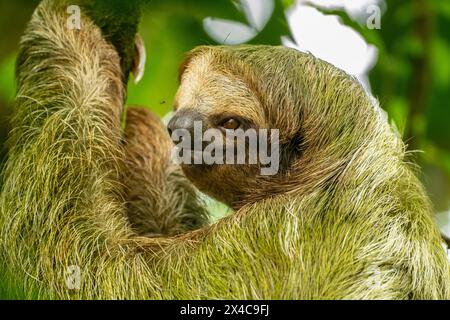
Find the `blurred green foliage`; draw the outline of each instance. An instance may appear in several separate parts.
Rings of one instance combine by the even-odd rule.
[[[378,99],[407,142],[410,150],[424,150],[413,157],[425,169],[423,178],[438,212],[448,208],[450,201],[450,7],[450,1],[434,0],[387,0],[387,9],[384,13],[380,30],[369,30],[366,25],[353,20],[342,10],[319,9],[324,13],[338,15],[343,23],[351,27],[362,35],[368,43],[374,44],[379,50],[378,62],[369,75],[373,93]],[[203,30],[203,18],[214,17],[248,23],[238,0],[152,0],[144,12],[140,32],[147,46],[148,58],[145,78],[136,86],[130,81],[128,103],[148,107],[162,116],[171,110],[178,83],[178,68],[186,52],[199,45],[215,44]],[[14,59],[20,35],[38,0],[3,1],[0,5],[0,30],[2,37],[0,48],[0,144],[4,141],[7,130],[6,121],[14,93]],[[294,4],[295,0],[276,0],[275,11],[267,25],[251,42],[266,44],[281,44],[280,37],[290,34],[284,11]]]
[[[407,142],[410,150],[424,150],[420,153],[414,153],[414,159],[423,169],[423,179],[437,211],[448,210],[450,202],[450,12],[450,1],[434,0],[388,0],[382,20],[381,30],[371,30],[363,23],[355,21],[340,9],[334,10],[319,8],[323,13],[340,16],[342,22],[355,30],[379,50],[378,62],[369,75],[373,93],[380,101],[381,105],[388,113],[390,119],[397,127]],[[238,0],[151,0],[144,13],[140,30],[147,47],[148,58],[145,78],[136,86],[130,80],[128,103],[146,106],[162,116],[172,109],[173,100],[178,84],[178,68],[186,52],[199,45],[215,44],[203,30],[203,18],[212,17],[248,23],[245,15]],[[0,1],[0,32],[1,36],[0,51],[0,165],[6,153],[4,144],[8,130],[8,121],[14,96],[14,75],[15,57],[20,36],[38,0]],[[281,44],[280,37],[291,35],[284,12],[294,4],[295,0],[276,0],[274,13],[266,26],[250,43]],[[9,283],[11,277],[0,273],[0,297],[19,298],[31,298],[30,293],[21,292],[21,284]],[[213,213],[226,212],[219,204],[212,203]]]

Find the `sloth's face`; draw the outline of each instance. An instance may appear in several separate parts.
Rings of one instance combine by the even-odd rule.
[[[260,175],[276,174],[278,169],[276,144],[274,136],[270,130],[261,130],[269,127],[266,121],[259,102],[253,91],[238,77],[216,67],[203,55],[191,62],[182,75],[181,84],[177,94],[174,109],[175,113],[168,125],[169,134],[177,147],[174,152],[186,176],[201,190],[231,206],[233,206],[254,188],[255,178]],[[264,150],[266,158],[260,158],[261,148],[265,146],[269,150]],[[244,148],[239,143],[244,141]]]

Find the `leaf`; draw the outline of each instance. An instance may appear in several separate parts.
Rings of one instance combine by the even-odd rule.
[[[374,29],[370,29],[365,26],[363,26],[351,18],[345,10],[341,8],[326,8],[309,2],[306,4],[318,10],[322,13],[326,15],[334,15],[340,18],[341,23],[351,28],[360,34],[365,40],[369,44],[377,46],[379,50],[384,50],[384,43],[380,35],[379,30]]]
[[[248,43],[255,44],[260,44],[281,45],[281,37],[285,36],[292,39],[292,34],[288,23],[286,18],[285,11],[284,7],[281,0],[275,0],[274,12],[271,18],[262,31],[252,40]]]

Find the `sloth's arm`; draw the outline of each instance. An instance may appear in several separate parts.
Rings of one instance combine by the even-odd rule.
[[[71,292],[66,282],[66,273],[73,264],[78,267],[92,286],[94,279],[87,275],[95,275],[99,284],[115,266],[123,273],[127,267],[117,242],[132,236],[121,196],[123,192],[119,177],[123,167],[123,151],[121,145],[120,117],[123,101],[123,86],[119,58],[114,48],[105,42],[100,31],[84,16],[81,30],[70,30],[66,28],[66,8],[45,0],[35,12],[21,42],[17,65],[17,90],[12,130],[9,140],[10,148],[3,177],[4,182],[0,198],[1,251],[4,263],[13,280],[19,281],[28,292],[34,288],[38,296],[68,297]],[[118,296],[118,292],[113,290],[107,294],[102,290],[104,296]],[[81,295],[87,297],[96,295],[92,292]]]
[[[180,167],[172,162],[170,154],[172,143],[165,127],[160,119],[147,109],[139,108],[130,108],[127,113],[125,133],[125,167],[123,179],[126,197],[128,215],[133,228],[139,235],[154,236],[162,236],[173,235],[202,227],[208,221],[206,211],[198,197],[196,190],[183,174]]]
[[[31,297],[137,298],[162,297],[160,276],[154,266],[154,250],[169,246],[174,240],[138,239],[130,226],[124,198],[123,171],[132,169],[129,163],[124,163],[124,156],[136,153],[133,146],[143,141],[134,136],[133,119],[139,116],[148,117],[146,112],[130,111],[127,148],[123,148],[120,120],[122,111],[124,91],[120,61],[115,49],[105,41],[99,29],[84,16],[81,30],[66,29],[66,7],[51,1],[44,1],[35,12],[22,40],[17,63],[17,90],[12,132],[9,139],[10,150],[2,178],[4,182],[0,197],[1,262],[13,284],[20,282]],[[176,217],[191,227],[196,223],[181,215]],[[165,186],[178,193],[177,185],[182,179]],[[76,290],[78,274],[81,278],[80,289]],[[150,242],[153,246],[139,250]],[[148,183],[151,177],[145,177],[143,183]],[[139,203],[131,201],[131,207]],[[190,267],[184,266],[187,273]]]
[[[124,91],[119,57],[115,49],[105,42],[99,29],[83,15],[81,31],[66,29],[66,7],[57,5],[57,1],[44,1],[35,12],[22,40],[17,63],[17,90],[12,131],[10,135],[8,160],[2,176],[3,182],[0,198],[1,266],[5,268],[13,284],[19,283],[32,296],[70,297],[70,296],[106,298],[121,297],[144,297],[152,286],[146,255],[135,254],[136,245],[120,245],[123,241],[133,238],[123,198],[122,174],[125,168],[120,122]],[[82,280],[80,290],[73,290],[67,282],[71,266],[78,266]]]

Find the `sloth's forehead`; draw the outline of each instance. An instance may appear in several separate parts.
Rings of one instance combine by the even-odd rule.
[[[211,67],[212,65],[212,56],[205,54],[192,58],[184,71],[181,79],[183,85],[196,84],[200,82],[209,75],[213,71]]]
[[[238,105],[246,104],[251,105],[255,104],[254,94],[246,82],[235,75],[228,72],[223,72],[220,68],[220,66],[214,65],[210,57],[206,55],[197,58],[189,63],[181,78],[181,83],[176,96],[176,109],[186,107],[216,105],[219,101],[226,105],[240,104]]]

